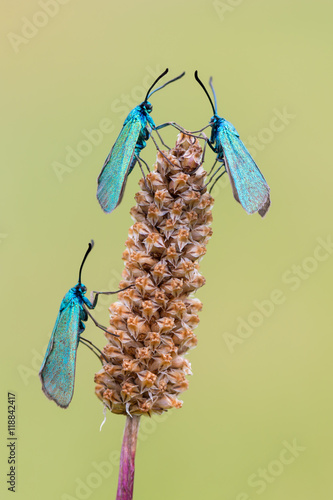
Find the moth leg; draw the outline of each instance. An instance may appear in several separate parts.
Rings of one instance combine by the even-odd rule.
[[[103,292],[97,291],[92,291],[91,294],[91,299],[92,305],[91,309],[93,309],[96,307],[98,300],[99,295],[103,294],[105,295],[109,295],[116,294],[123,291],[127,289],[136,286],[133,284],[124,288],[114,291],[107,291]],[[95,296],[93,299],[93,294],[95,294]]]
[[[207,142],[211,149],[214,153],[218,154],[218,150],[216,146],[214,146],[214,143],[209,139],[207,139]]]
[[[155,131],[159,138],[163,146],[166,147],[169,151],[171,148],[163,141],[162,137],[157,128],[152,129]]]
[[[142,161],[145,165],[147,169],[148,173],[150,173],[150,169],[149,166],[145,160],[144,160],[140,157],[138,155],[138,161]]]
[[[114,334],[113,333],[108,331],[107,328],[99,324],[91,314],[88,309],[84,304],[83,306],[88,315],[92,320],[96,326],[105,332],[112,335],[116,337],[120,337],[118,335]]]
[[[210,194],[212,190],[216,183],[226,172],[226,170],[224,170],[215,180],[209,191]],[[221,169],[223,165],[220,165],[222,166],[218,168],[214,175]]]
[[[165,123],[154,127],[154,130],[158,130],[164,128],[168,126],[172,126],[178,130],[182,132],[185,132],[185,129],[179,125],[175,122],[165,122]]]
[[[156,148],[168,163],[172,166],[173,166],[172,162],[168,159],[160,149],[153,136],[151,134],[151,139],[152,139],[154,143]]]
[[[203,164],[205,159],[206,149],[207,143],[209,140],[205,134],[201,134],[203,135],[200,135],[200,138],[204,140],[204,144],[203,151],[201,159],[201,163],[191,172],[191,174],[195,173]]]
[[[195,191],[199,191],[200,192],[207,187],[210,183],[212,179],[215,175],[220,169],[221,168],[220,166],[217,170],[211,177],[208,181],[203,187],[199,189],[195,189]],[[216,159],[213,165],[207,175],[207,177],[209,177],[214,169],[218,160]]]
[[[203,131],[212,125],[209,124],[207,125],[201,129],[194,131],[192,132],[196,134],[197,133],[203,132]]]
[[[141,161],[146,164],[147,167],[150,173],[150,171],[148,165],[138,156],[137,155],[137,160],[139,164],[140,169],[142,173],[143,177],[146,187],[146,188],[149,192],[150,189],[148,185],[144,171],[142,167]]]
[[[202,134],[203,136],[204,141],[204,145],[203,152],[201,160],[201,166],[204,162],[204,161],[206,150],[207,142],[210,140],[204,135],[206,134]]]
[[[193,131],[188,131],[186,130],[175,122],[167,122],[165,123],[160,125],[154,128],[155,132],[156,131],[167,126],[172,126],[181,132],[185,134],[199,139],[203,137],[194,135],[195,133],[199,133],[206,129],[206,128],[210,126],[211,125],[208,125],[202,129],[197,131],[191,132]]]
[[[213,165],[207,175],[207,177],[209,177],[214,169],[216,164],[218,160],[216,159]]]
[[[102,351],[89,340],[80,336],[79,339],[80,342],[91,350],[98,358],[102,364],[103,366],[103,364],[100,358],[97,353],[93,350],[91,346],[92,346],[99,352],[100,356],[102,356],[106,362],[108,362],[107,358],[105,356]],[[89,344],[91,345],[88,345]]]

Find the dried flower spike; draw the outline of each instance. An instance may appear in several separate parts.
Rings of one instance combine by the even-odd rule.
[[[142,190],[136,195],[137,205],[130,210],[135,223],[130,229],[123,256],[125,267],[120,287],[136,285],[118,294],[118,301],[111,305],[109,331],[119,336],[105,334],[109,342],[103,352],[108,361],[96,375],[96,394],[113,413],[135,416],[159,414],[171,408],[180,408],[183,403],[177,397],[188,388],[187,375],[191,374],[191,365],[184,356],[189,349],[196,346],[197,338],[193,332],[199,321],[197,313],[201,310],[202,303],[190,295],[206,282],[200,272],[198,263],[206,251],[206,245],[212,233],[210,226],[212,219],[211,208],[214,200],[204,187],[206,173],[201,165],[202,148],[195,138],[180,133],[174,149],[164,153],[158,152],[155,169],[139,182]]]
[[[178,408],[183,404],[177,397],[188,388],[187,375],[191,374],[190,364],[184,357],[185,353],[196,345],[197,339],[193,332],[199,321],[197,313],[202,307],[199,300],[189,296],[206,282],[198,270],[198,262],[206,251],[206,245],[212,233],[210,226],[212,219],[211,210],[213,199],[203,186],[206,173],[200,164],[202,153],[198,140],[180,133],[175,148],[167,153],[158,152],[155,170],[140,181],[142,190],[136,196],[137,205],[130,211],[135,222],[130,229],[123,257],[125,264],[121,288],[132,284],[136,286],[118,294],[119,300],[110,307],[110,332],[118,334],[118,338],[106,333],[109,343],[104,349],[104,354],[108,362],[95,376],[97,395],[113,413],[136,415],[161,413],[173,407]]]

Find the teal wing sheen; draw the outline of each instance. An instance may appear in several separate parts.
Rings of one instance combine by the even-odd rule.
[[[237,136],[237,140],[230,131],[224,130],[220,138],[223,147],[225,164],[227,172],[229,176],[235,198],[250,215],[258,211],[261,216],[264,216],[270,205],[270,190],[262,174],[243,143]]]
[[[73,395],[75,375],[76,355],[80,331],[80,316],[81,308],[78,300],[70,300],[64,309],[59,312],[48,346],[40,372],[40,376],[43,391],[48,398],[55,401],[61,407],[66,408],[71,401]]]
[[[118,206],[122,199],[127,179],[127,175],[130,168],[135,150],[139,137],[142,126],[140,118],[131,118],[123,127],[116,141],[105,162],[102,170],[98,178],[98,182],[97,197],[102,208],[105,212],[110,213]]]

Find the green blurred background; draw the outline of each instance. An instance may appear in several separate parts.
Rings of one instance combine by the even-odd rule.
[[[34,0],[3,2],[1,6],[2,74],[2,163],[0,240],[2,325],[1,400],[1,498],[11,497],[5,483],[8,470],[6,442],[7,391],[17,394],[17,499],[115,499],[124,417],[109,414],[101,433],[98,429],[103,419],[102,406],[94,394],[93,376],[100,366],[89,350],[79,347],[75,395],[69,409],[64,411],[43,396],[37,374],[64,294],[76,283],[79,264],[89,240],[94,237],[95,246],[84,271],[83,280],[89,290],[116,289],[123,266],[121,257],[131,220],[129,212],[141,173],[137,167],[131,175],[122,204],[110,217],[103,214],[95,198],[96,178],[129,110],[142,101],[147,86],[168,66],[170,79],[185,70],[187,77],[152,96],[153,118],[157,124],[172,120],[191,130],[203,127],[212,115],[209,103],[193,76],[195,68],[206,83],[213,74],[219,114],[231,121],[250,147],[271,188],[272,207],[263,221],[258,215],[248,216],[234,200],[228,180],[223,177],[212,193],[215,199],[213,235],[200,268],[208,283],[197,294],[204,304],[197,333],[200,344],[188,355],[193,371],[182,409],[141,423],[137,459],[134,499],[166,499],[281,500],[309,500],[333,497],[332,367],[332,332],[331,280],[333,265],[331,203],[333,177],[331,159],[332,26],[333,4],[328,1],[241,1],[116,1]],[[86,335],[100,347],[105,343],[100,331],[89,323]],[[104,299],[95,315],[104,325],[108,322],[108,299]],[[143,151],[143,158],[152,165],[156,153],[153,143]],[[86,136],[99,127],[102,131],[94,145]],[[175,130],[166,130],[162,137],[171,144],[176,138]],[[213,162],[213,153],[208,153],[206,166]],[[76,150],[76,158],[65,157]]]

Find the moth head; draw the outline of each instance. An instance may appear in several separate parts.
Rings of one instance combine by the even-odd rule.
[[[146,112],[151,113],[153,109],[153,108],[151,104],[149,101],[145,101],[142,103],[142,107]]]
[[[216,125],[219,119],[219,117],[215,114],[211,117],[210,122],[210,124],[211,126]]]
[[[85,294],[87,290],[86,286],[81,283],[79,283],[76,285],[76,289],[79,294]]]

